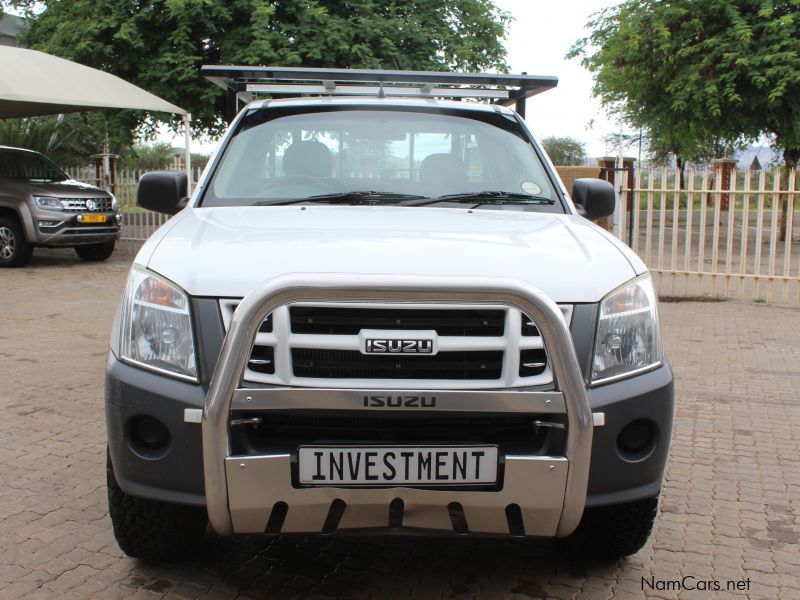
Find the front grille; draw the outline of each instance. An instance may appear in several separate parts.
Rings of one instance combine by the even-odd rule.
[[[525,447],[527,451],[543,448],[547,441],[547,451],[559,453],[564,430],[537,426],[537,422],[552,420],[563,425],[561,420],[549,419],[545,416],[509,416],[499,415],[485,416],[449,415],[441,413],[433,413],[417,416],[367,416],[363,414],[344,416],[333,415],[267,414],[259,413],[260,421],[256,426],[243,426],[235,428],[232,442],[242,453],[247,453],[247,448],[261,450],[278,447],[296,448],[299,444],[431,444],[443,443],[454,444],[498,444],[508,450],[510,446]]]
[[[477,380],[498,379],[501,375],[504,352],[442,352],[432,356],[404,356],[400,355],[388,356],[364,355],[357,351],[295,348],[292,351],[292,362],[294,374],[299,377],[322,378],[456,380]]]
[[[363,329],[386,330],[415,330],[436,331],[439,336],[502,336],[504,332],[505,312],[501,310],[433,309],[392,309],[325,307],[292,307],[290,311],[291,321],[291,329],[292,333],[335,335],[357,335]]]
[[[119,227],[98,227],[90,225],[84,225],[76,228],[64,229],[61,233],[65,235],[92,235],[115,234],[119,231]]]
[[[107,197],[100,197],[96,198],[60,198],[66,212],[112,212],[112,199]],[[87,207],[87,201],[93,207],[91,208]]]
[[[437,382],[431,386],[455,389],[486,389],[546,385],[552,383],[552,374],[539,327],[518,310],[503,306],[384,303],[331,303],[299,303],[278,308],[264,319],[257,332],[249,360],[242,378],[248,383],[314,387],[344,386],[362,388],[377,387],[412,390],[416,381]],[[392,332],[403,332],[396,337],[413,340],[420,331],[435,337],[436,351],[429,354],[367,354],[363,347],[370,337],[391,339]],[[219,300],[224,324],[228,329],[238,299]],[[568,322],[571,307],[562,307]],[[369,330],[387,333],[364,335]]]

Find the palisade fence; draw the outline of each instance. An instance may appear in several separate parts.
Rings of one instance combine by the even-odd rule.
[[[675,170],[641,170],[632,175],[627,171],[618,183],[618,209],[608,228],[638,253],[652,271],[660,297],[733,298],[769,303],[800,305],[800,217],[797,213],[800,181],[796,172],[775,168],[761,171],[732,171],[729,177],[715,177],[713,172],[685,172],[683,186]],[[142,172],[122,169],[116,173],[115,191],[124,213],[122,247],[133,252],[169,217],[138,208],[135,203],[136,185]],[[93,168],[70,170],[72,178],[103,186],[108,182],[99,181]],[[193,171],[193,184],[199,179],[200,169]]]
[[[730,177],[715,177],[712,172],[686,173],[681,189],[679,173],[665,170],[639,171],[632,178],[626,172],[620,192],[620,201],[613,225],[613,232],[635,250],[653,272],[660,296],[723,298],[736,298],[769,303],[800,304],[800,237],[796,199],[799,195],[797,171],[775,168],[768,171],[730,171]]]

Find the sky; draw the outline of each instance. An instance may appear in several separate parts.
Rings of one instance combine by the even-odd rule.
[[[588,33],[584,28],[593,13],[618,3],[612,0],[494,0],[497,6],[511,13],[514,19],[510,26],[506,44],[509,65],[513,73],[525,71],[530,74],[553,75],[559,78],[558,86],[528,100],[526,111],[526,122],[539,138],[554,136],[569,136],[585,142],[588,156],[597,157],[608,154],[609,150],[601,138],[605,135],[619,131],[619,123],[608,118],[598,100],[591,97],[592,75],[575,60],[567,60],[565,56],[574,42]]]
[[[525,71],[530,74],[558,76],[560,82],[556,88],[529,99],[526,109],[526,120],[535,134],[541,138],[552,136],[570,136],[584,143],[589,157],[605,156],[611,151],[601,139],[605,135],[619,131],[619,123],[608,118],[597,99],[591,98],[592,77],[590,72],[581,67],[578,60],[567,60],[565,56],[573,42],[586,35],[585,25],[592,14],[608,6],[616,5],[619,0],[493,0],[498,7],[509,12],[514,19],[510,25],[505,43],[508,53],[507,61],[513,74]],[[195,139],[193,149],[198,152],[209,152],[215,144]],[[183,135],[173,137],[165,132],[159,140],[183,147]]]

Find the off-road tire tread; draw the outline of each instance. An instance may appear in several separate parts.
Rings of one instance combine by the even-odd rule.
[[[74,248],[77,255],[83,260],[89,262],[99,262],[109,259],[113,253],[116,243],[115,241],[111,241],[91,245],[77,246]]]
[[[120,487],[115,477],[110,459],[107,459],[107,480],[109,511],[116,540],[121,550],[128,556],[149,561],[170,562],[181,560],[189,557],[197,551],[207,527],[207,514],[204,508],[173,504],[139,498],[128,495]]]
[[[16,251],[12,259],[5,261],[0,260],[0,267],[15,268],[22,267],[28,264],[33,252],[33,247],[25,238],[19,222],[15,217],[0,217],[0,225],[8,228],[12,230],[15,236]]]
[[[572,555],[606,561],[615,561],[636,553],[645,545],[650,535],[657,515],[658,503],[658,496],[624,504],[587,508],[577,530],[566,539],[568,550]]]

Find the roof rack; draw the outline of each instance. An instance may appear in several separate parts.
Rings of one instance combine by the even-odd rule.
[[[498,104],[515,106],[516,112],[525,117],[525,99],[557,86],[557,77],[522,74],[466,73],[426,71],[354,69],[254,66],[205,66],[201,67],[201,72],[206,78],[227,91],[226,117],[230,121],[238,111],[239,103],[252,101],[259,93],[298,95],[308,94],[321,95],[362,95],[382,97],[393,96],[428,98],[476,98],[489,99]]]

